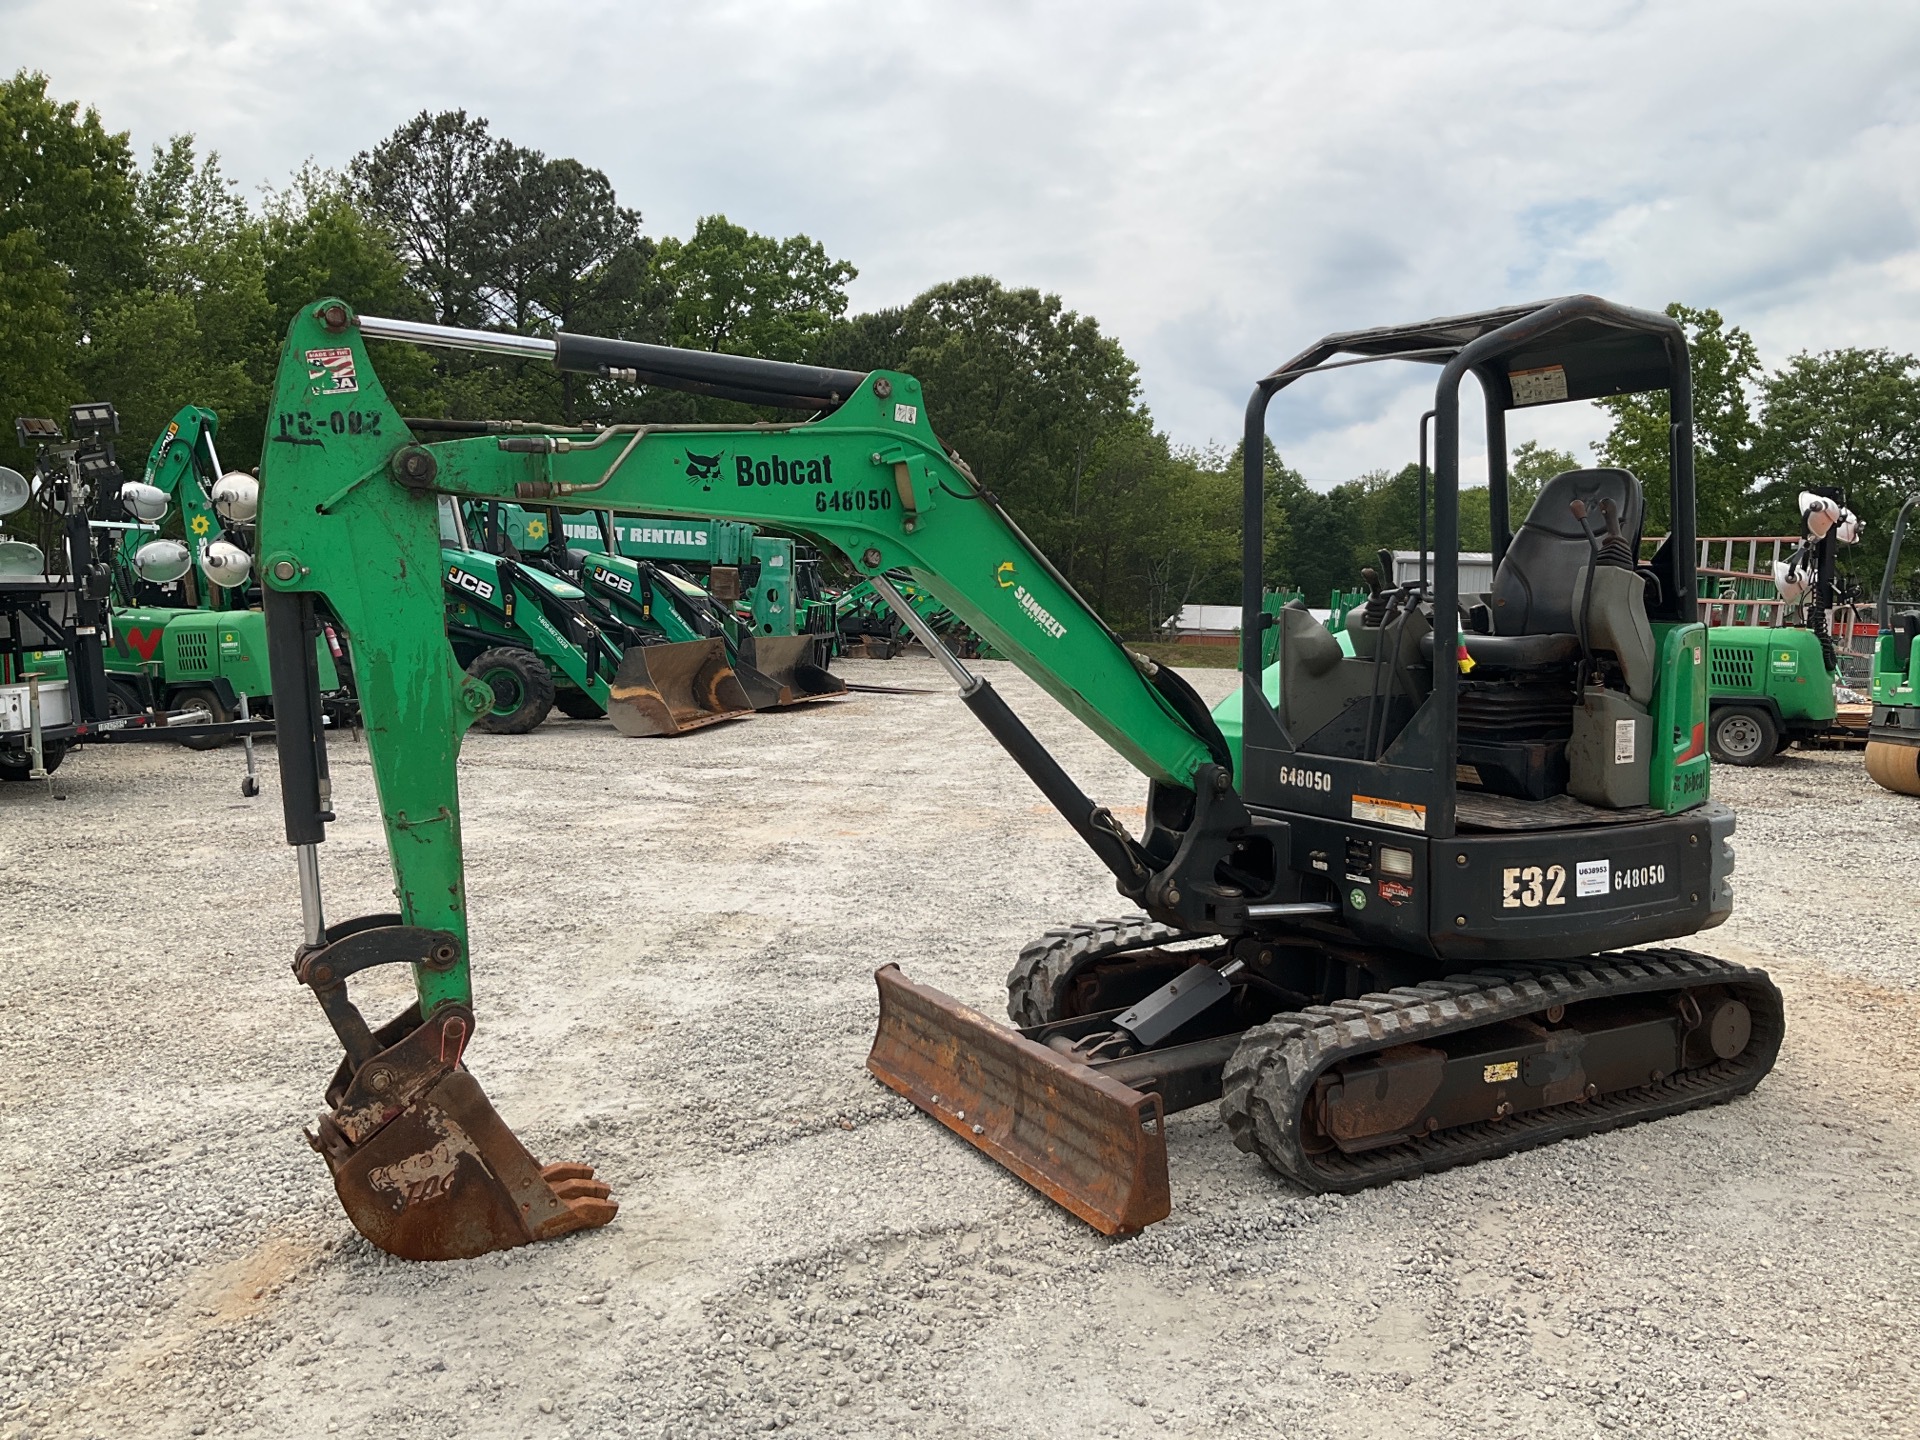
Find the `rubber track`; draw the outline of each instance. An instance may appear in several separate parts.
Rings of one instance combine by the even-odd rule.
[[[1763,971],[1683,950],[1661,949],[1611,953],[1579,960],[1504,965],[1278,1016],[1247,1031],[1225,1070],[1221,1114],[1240,1150],[1256,1152],[1275,1170],[1315,1192],[1348,1192],[1727,1101],[1749,1092],[1772,1067],[1785,1031],[1780,993]],[[1751,1009],[1753,1037],[1740,1057],[1670,1076],[1660,1083],[1445,1131],[1371,1152],[1309,1154],[1302,1148],[1300,1118],[1318,1077],[1331,1066],[1366,1053],[1539,1013],[1551,1005],[1703,986],[1726,985]]]
[[[1009,1018],[1019,1027],[1040,1025],[1062,1018],[1058,1008],[1067,985],[1083,966],[1112,956],[1199,937],[1152,920],[1143,914],[1053,928],[1024,947],[1007,978]]]

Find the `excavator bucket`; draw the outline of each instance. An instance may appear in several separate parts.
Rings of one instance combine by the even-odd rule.
[[[754,707],[726,656],[724,642],[718,637],[703,640],[632,647],[626,650],[609,687],[608,715],[620,733],[632,737],[680,734],[694,728],[751,714]]]
[[[811,635],[788,636],[745,636],[740,641],[736,672],[754,710],[782,708],[816,700],[845,696],[848,686],[821,664],[819,637]]]
[[[881,1013],[867,1067],[878,1079],[1056,1202],[1108,1235],[1132,1234],[1169,1215],[1171,1198],[1160,1097],[1141,1093],[981,1015],[940,992],[908,980],[894,965],[876,971]]]
[[[401,1258],[426,1261],[467,1258],[607,1224],[618,1210],[608,1188],[585,1164],[539,1165],[500,1117],[458,1058],[471,1031],[471,1013],[463,1006],[445,1006],[423,1025],[416,1006],[373,1037],[381,1048],[356,1068],[343,1064],[327,1094],[331,1108],[308,1139],[330,1167],[340,1201],[356,1229],[377,1247]]]
[[[1887,790],[1911,796],[1920,796],[1920,747],[1870,739],[1865,752],[1865,766],[1870,778]]]

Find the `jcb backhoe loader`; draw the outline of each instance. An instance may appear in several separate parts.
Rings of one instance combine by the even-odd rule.
[[[691,635],[675,642],[653,627],[637,628],[593,605],[588,594],[566,579],[510,555],[477,546],[467,526],[465,509],[448,497],[438,507],[447,636],[465,670],[486,686],[491,701],[475,723],[491,733],[524,734],[538,726],[555,704],[574,719],[611,715],[620,734],[632,737],[677,735],[695,728],[751,714],[753,708],[732,668],[722,639]]]
[[[754,711],[776,710],[847,694],[846,685],[828,671],[828,637],[805,634],[758,634],[698,584],[664,565],[618,553],[610,514],[585,510],[565,519],[555,507],[537,513],[517,506],[481,506],[477,528],[489,550],[510,551],[579,589],[610,627],[627,627],[677,645],[718,640],[724,647],[726,660]],[[783,542],[787,558],[791,559],[792,542]],[[592,538],[577,532],[590,526]]]
[[[1676,949],[1608,950],[1692,935],[1730,914],[1733,815],[1708,799],[1704,630],[1696,618],[1690,389],[1684,335],[1669,318],[1578,298],[1327,338],[1260,382],[1247,411],[1242,686],[1219,724],[1179,675],[1128,652],[933,433],[917,381],[570,335],[539,339],[375,319],[324,299],[293,319],[273,403],[323,445],[268,442],[262,520],[288,839],[297,847],[306,938],[295,959],[346,1049],[316,1139],[352,1221],[383,1249],[417,1258],[469,1255],[607,1222],[616,1206],[584,1166],[537,1166],[459,1063],[473,1026],[455,763],[461,733],[490,700],[455,664],[440,631],[437,497],[743,518],[839,551],[886,596],[899,566],[1149,777],[1146,825],[1137,837],[1084,794],[986,682],[954,658],[903,602],[900,612],[958,683],[964,700],[1147,915],[1053,932],[1026,950],[1010,979],[1014,1032],[883,966],[872,1072],[943,1124],[1109,1234],[1141,1228],[1169,1211],[1163,1115],[1216,1098],[1237,1142],[1310,1190],[1347,1190],[1725,1100],[1749,1090],[1771,1066],[1784,1029],[1779,993],[1758,969]],[[1262,675],[1262,441],[1271,398],[1319,369],[1398,358],[1437,365],[1433,580],[1382,587],[1348,626],[1352,654],[1302,606],[1280,611],[1277,659]],[[816,413],[812,420],[739,427],[624,426],[424,442],[407,432],[366,358],[369,336],[522,355],[581,373]],[[403,911],[326,924],[316,857],[331,807],[321,729],[287,698],[314,690],[301,662],[319,598],[347,625],[362,671],[369,748]],[[1659,389],[1672,403],[1671,538],[1646,570],[1635,561],[1644,503],[1637,479],[1622,469],[1572,471],[1549,482],[1518,531],[1508,534],[1504,420],[1511,407]],[[1489,595],[1458,594],[1460,386],[1472,374],[1484,393],[1497,571]],[[386,962],[413,965],[419,1003],[374,1032],[347,999],[352,975]]]

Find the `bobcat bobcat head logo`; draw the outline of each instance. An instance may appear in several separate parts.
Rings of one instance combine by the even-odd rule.
[[[711,482],[719,478],[721,473],[721,462],[724,458],[724,453],[712,455],[700,455],[688,449],[685,462],[686,475],[689,480],[705,482],[702,490],[710,490]]]

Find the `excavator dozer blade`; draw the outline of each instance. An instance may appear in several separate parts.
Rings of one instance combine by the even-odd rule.
[[[847,685],[819,662],[819,638],[811,635],[792,636],[746,636],[740,640],[736,673],[755,710],[783,708],[812,701],[847,695]]]
[[[1887,790],[1911,796],[1920,796],[1920,747],[1870,739],[1865,752],[1865,767],[1870,778]]]
[[[332,1107],[308,1139],[327,1162],[343,1207],[356,1230],[385,1252],[410,1260],[463,1259],[607,1224],[619,1209],[608,1188],[583,1164],[539,1165],[507,1125],[457,1058],[471,1027],[470,1011],[452,1006],[420,1025],[417,1010],[379,1032],[385,1047],[350,1076],[344,1066],[327,1094]]]
[[[632,647],[626,650],[609,687],[608,716],[621,734],[632,737],[676,735],[698,727],[751,714],[754,708],[726,656],[724,641],[717,637],[702,640]]]
[[[867,1067],[879,1080],[1059,1204],[1107,1235],[1132,1234],[1170,1214],[1170,1193],[1161,1102],[1000,1025],[938,991],[908,980],[893,964],[876,971],[881,1013]]]

